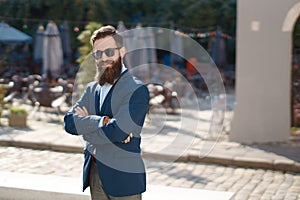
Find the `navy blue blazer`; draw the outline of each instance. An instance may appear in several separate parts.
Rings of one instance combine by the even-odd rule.
[[[100,111],[99,107],[100,85],[96,82],[92,82],[87,85],[80,99],[64,117],[64,125],[66,132],[75,135],[82,135],[84,140],[92,144],[96,149],[97,165],[99,177],[103,185],[104,190],[110,195],[116,197],[133,195],[143,193],[146,189],[146,176],[144,164],[142,159],[140,146],[141,140],[140,135],[149,103],[149,93],[147,87],[140,81],[135,78],[126,70],[113,86],[105,98]],[[86,147],[84,151],[83,184],[83,192],[89,185],[89,171],[92,159],[91,154]],[[87,108],[89,116],[83,117],[76,114],[74,110],[78,106]],[[107,116],[116,120],[99,128],[99,124],[101,116]],[[131,132],[134,136],[129,143],[122,143]]]

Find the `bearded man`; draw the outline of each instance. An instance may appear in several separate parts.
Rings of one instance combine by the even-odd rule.
[[[81,97],[66,114],[64,118],[64,125],[66,132],[75,135],[82,135],[87,144],[84,150],[83,183],[83,190],[90,186],[91,196],[93,200],[136,200],[141,199],[141,195],[146,189],[146,176],[144,164],[141,155],[141,150],[140,146],[141,140],[140,134],[143,126],[149,103],[149,93],[147,88],[142,82],[131,75],[124,64],[123,59],[125,54],[125,50],[122,37],[113,26],[103,26],[94,32],[90,39],[93,50],[92,54],[96,62],[97,73],[95,77],[95,81],[88,83]]]

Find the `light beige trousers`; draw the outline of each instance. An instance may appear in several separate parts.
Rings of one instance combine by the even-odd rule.
[[[89,174],[90,186],[91,199],[94,200],[139,200],[143,199],[140,197],[143,195],[139,194],[131,196],[119,197],[113,197],[107,194],[103,189],[103,187],[100,178],[99,179],[96,163],[93,159],[91,165],[91,166]]]

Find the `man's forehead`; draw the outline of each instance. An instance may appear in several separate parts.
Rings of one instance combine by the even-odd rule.
[[[116,43],[113,37],[114,36],[106,36],[106,37],[98,39],[94,42],[93,48],[96,49],[100,49],[113,48],[117,47]]]

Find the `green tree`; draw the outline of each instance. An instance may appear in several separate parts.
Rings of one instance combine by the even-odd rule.
[[[77,60],[77,61],[80,65],[80,72],[78,73],[79,83],[84,85],[91,81],[94,76],[95,76],[96,72],[95,62],[93,57],[91,55],[92,47],[90,43],[90,38],[95,30],[103,26],[99,23],[95,22],[89,22],[85,27],[85,28],[80,34],[77,38],[81,42],[82,46],[79,47],[79,51],[81,55]]]
[[[85,28],[80,34],[77,38],[80,41],[82,45],[78,49],[81,55],[77,60],[78,63],[83,63],[83,62],[86,58],[88,54],[92,51],[92,47],[90,43],[90,38],[95,30],[96,30],[102,26],[100,23],[94,22],[89,22],[85,27]]]
[[[0,19],[4,19],[8,23],[22,30],[25,23],[28,28],[25,32],[33,36],[39,24],[43,23],[44,27],[51,19],[59,25],[66,19],[71,27],[77,27],[81,30],[84,30],[87,23],[91,21],[107,24],[117,25],[118,21],[122,20],[128,28],[134,28],[139,21],[143,26],[155,26],[167,28],[172,28],[172,24],[186,32],[193,31],[209,31],[213,30],[218,26],[222,27],[223,32],[228,33],[235,37],[236,25],[236,0],[153,0],[149,1],[139,0],[46,0],[6,0],[0,1]],[[71,46],[74,52],[80,44],[77,38],[79,32],[70,31],[71,41]]]

